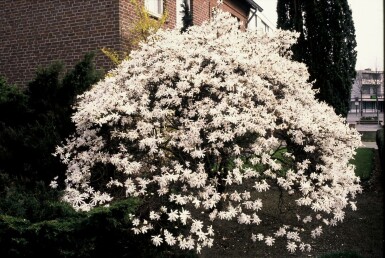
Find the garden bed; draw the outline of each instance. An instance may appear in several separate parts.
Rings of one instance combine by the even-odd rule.
[[[383,121],[373,120],[362,120],[360,121],[356,121],[356,124],[359,124],[366,125],[364,124],[373,125],[379,124],[377,125],[382,125]]]
[[[366,116],[362,117],[361,116],[360,120],[356,121],[356,124],[360,124],[365,125],[365,124],[369,125],[373,125],[377,124],[382,125],[383,123],[384,122],[377,117],[378,116],[372,117],[364,117]]]
[[[321,257],[324,255],[336,253],[350,253],[350,256],[333,256],[336,257],[383,257],[383,191],[380,176],[379,160],[378,151],[375,149],[376,162],[375,169],[370,180],[363,183],[364,189],[363,193],[357,196],[357,212],[347,208],[344,222],[338,226],[324,229],[324,234],[320,237],[316,239],[305,239],[313,244],[313,250],[309,253],[302,253],[298,252],[291,254],[286,251],[284,246],[277,244],[272,247],[268,247],[263,243],[259,242],[253,243],[250,239],[251,234],[258,226],[248,226],[240,225],[234,222],[222,221],[218,221],[215,228],[217,229],[216,241],[211,249],[204,249],[199,257],[202,258],[243,258],[268,257],[272,258],[279,257]],[[263,211],[264,223],[271,224],[276,223],[277,225],[281,223],[281,218],[276,216],[277,198],[270,198],[269,203],[265,203]],[[287,224],[296,223],[295,221],[287,222]]]

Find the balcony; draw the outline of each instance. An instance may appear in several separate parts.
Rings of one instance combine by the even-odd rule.
[[[362,101],[373,102],[377,101],[377,99],[375,94],[362,94]],[[361,101],[361,97],[356,96],[353,98],[351,98],[351,101],[354,102],[354,101],[359,102]],[[382,95],[379,94],[378,97],[378,101],[384,101],[384,95],[380,94]]]
[[[362,85],[380,85],[382,84],[382,80],[380,79],[362,79],[361,82]]]

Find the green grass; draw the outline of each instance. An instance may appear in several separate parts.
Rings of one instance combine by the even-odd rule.
[[[364,181],[370,179],[373,170],[375,166],[374,161],[374,157],[375,153],[373,148],[357,148],[355,157],[349,162],[355,166],[355,174],[360,177]],[[289,160],[283,155],[287,150],[286,148],[282,148],[273,155],[273,157],[279,159],[277,160],[283,161],[283,170],[281,175],[284,175],[286,172],[284,162]],[[259,164],[254,166],[249,163],[245,160],[244,161],[251,167],[260,172],[264,167]],[[232,163],[231,167],[234,165]],[[375,136],[375,131],[374,134]]]
[[[376,131],[362,131],[364,132],[360,132],[361,136],[361,140],[365,142],[375,142],[376,140]]]
[[[358,148],[355,156],[353,160],[351,160],[351,164],[354,164],[356,167],[355,172],[356,176],[358,176],[363,180],[367,180],[369,179],[374,168],[374,150],[371,148]]]

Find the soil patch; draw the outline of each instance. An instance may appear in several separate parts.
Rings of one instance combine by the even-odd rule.
[[[324,233],[318,239],[304,239],[304,242],[310,242],[314,245],[312,251],[302,253],[298,251],[293,254],[288,253],[284,246],[277,244],[271,247],[267,247],[264,243],[259,242],[253,243],[250,238],[252,232],[255,232],[255,227],[240,225],[235,222],[220,221],[215,225],[216,233],[216,239],[212,248],[203,250],[199,258],[244,258],[269,257],[273,258],[292,257],[319,257],[325,254],[336,252],[353,252],[363,257],[370,257],[379,258],[383,257],[384,238],[383,209],[383,180],[381,174],[378,151],[379,150],[375,150],[376,165],[370,180],[362,183],[364,189],[363,193],[358,195],[356,200],[358,211],[352,211],[349,207],[346,211],[344,222],[334,227],[328,227],[324,228]],[[272,224],[274,223],[281,224],[281,218],[270,216],[263,216],[265,223]]]

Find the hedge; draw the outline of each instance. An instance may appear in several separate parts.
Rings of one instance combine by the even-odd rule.
[[[383,128],[376,131],[376,142],[378,147],[379,155],[381,166],[382,173],[381,174],[383,178],[385,166],[384,161],[385,161],[384,156],[384,128]]]
[[[127,199],[113,203],[110,207],[96,208],[89,212],[76,212],[66,204],[58,203],[66,216],[51,220],[42,221],[33,223],[25,219],[6,215],[0,215],[0,249],[1,257],[55,257],[59,258],[64,257],[78,258],[89,257],[115,257],[113,258],[126,257],[196,257],[195,253],[189,252],[184,252],[164,247],[156,247],[151,243],[149,235],[134,235],[132,230],[130,230],[131,222],[129,214],[134,213],[140,203],[135,199]]]

